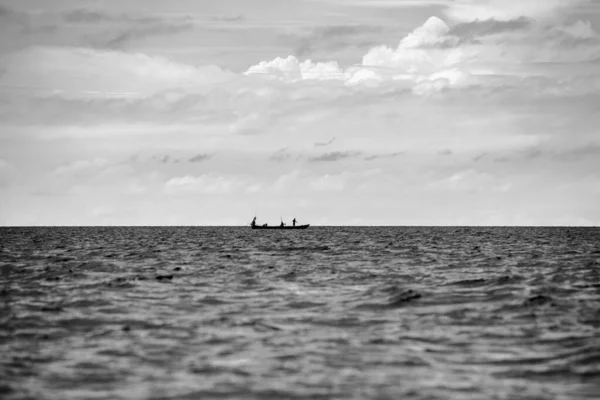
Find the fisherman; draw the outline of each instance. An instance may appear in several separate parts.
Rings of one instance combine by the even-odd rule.
[[[253,228],[256,224],[256,217],[254,217],[251,223],[251,225]]]
[[[285,225],[282,220],[280,226],[280,227],[284,227]]]
[[[293,222],[293,223],[294,228],[296,224],[296,220],[294,217]]]

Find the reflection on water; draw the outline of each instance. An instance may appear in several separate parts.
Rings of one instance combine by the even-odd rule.
[[[304,398],[309,399],[517,399],[524,398],[563,399],[597,398],[600,386],[600,228],[312,228],[305,231],[253,231],[248,228],[93,228],[0,228],[0,397],[8,399],[225,398],[256,399]]]

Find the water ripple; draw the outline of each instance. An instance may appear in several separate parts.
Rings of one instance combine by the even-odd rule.
[[[311,228],[305,231],[254,231],[242,228],[102,228],[0,228],[0,397],[8,399],[195,399],[199,398],[258,399],[522,399],[529,398],[562,399],[598,398],[600,375],[600,228]]]

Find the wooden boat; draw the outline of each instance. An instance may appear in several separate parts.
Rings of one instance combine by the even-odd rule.
[[[274,230],[278,229],[289,230],[300,229],[304,229],[308,228],[311,224],[304,224],[306,225],[288,226],[261,226],[257,225],[251,226],[253,230],[254,229],[272,229]]]

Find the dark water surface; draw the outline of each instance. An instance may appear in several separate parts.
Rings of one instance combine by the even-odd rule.
[[[567,399],[600,398],[600,228],[310,228],[305,231],[253,231],[248,228],[0,228],[0,399],[293,399]]]

